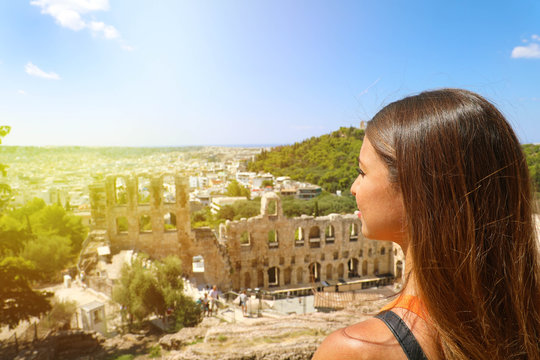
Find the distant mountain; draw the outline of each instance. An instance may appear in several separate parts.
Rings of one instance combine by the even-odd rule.
[[[251,171],[264,171],[269,172],[276,176],[288,176],[296,180],[316,184],[330,192],[340,190],[344,191],[349,189],[357,175],[357,160],[364,135],[364,131],[353,127],[343,127],[338,130],[326,135],[311,138],[295,144],[275,147],[268,151],[264,151],[247,167]]]

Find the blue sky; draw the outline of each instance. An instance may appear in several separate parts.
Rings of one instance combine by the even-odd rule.
[[[286,144],[331,132],[342,126],[357,126],[363,120],[368,120],[383,106],[406,95],[441,87],[460,87],[478,92],[494,102],[509,119],[523,143],[540,142],[540,1],[324,1],[276,0],[270,1],[178,0],[0,0],[0,124],[11,125],[13,130],[2,142],[8,145],[70,145],[175,146],[203,144]]]

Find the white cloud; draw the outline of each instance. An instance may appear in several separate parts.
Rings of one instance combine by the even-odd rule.
[[[18,90],[17,93],[21,95],[27,95],[27,93],[23,90]]]
[[[533,40],[540,41],[540,36],[536,34],[533,34],[531,37]]]
[[[107,25],[102,22],[99,22],[91,21],[88,26],[94,33],[98,33],[102,32],[105,38],[109,39],[113,39],[121,37],[120,36],[119,32],[117,31],[115,27],[111,25]]]
[[[539,44],[535,43],[530,43],[529,45],[525,46],[519,46],[515,47],[512,51],[511,57],[514,58],[540,58],[540,48]]]
[[[41,13],[51,15],[60,26],[68,28],[72,30],[77,31],[87,28],[95,35],[99,34],[108,39],[112,39],[121,40],[121,36],[119,32],[114,26],[106,24],[102,22],[93,20],[89,21],[85,19],[83,15],[97,11],[105,11],[109,10],[109,0],[32,0],[30,4],[41,8]],[[133,48],[121,42],[121,47],[125,50],[131,51]]]
[[[59,80],[60,76],[54,72],[50,72],[48,73],[42,70],[35,65],[30,62],[28,62],[25,67],[25,69],[26,73],[32,76],[36,76],[41,78],[53,80]]]

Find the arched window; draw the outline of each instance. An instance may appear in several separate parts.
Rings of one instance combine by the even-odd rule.
[[[320,263],[316,262],[317,263],[311,263],[308,268],[309,270],[309,274],[310,282],[318,282],[321,280],[320,277],[321,267]]]
[[[277,204],[276,200],[272,199],[271,198],[268,202],[267,209],[267,214],[270,216],[276,216],[277,214]]]
[[[277,267],[272,267],[268,269],[268,280],[269,286],[279,286],[279,268]]]
[[[149,177],[139,176],[137,181],[138,187],[138,204],[149,204],[150,200],[150,181]]]
[[[356,223],[354,223],[350,225],[350,228],[349,241],[353,242],[358,240],[358,227]]]
[[[350,278],[359,276],[358,271],[358,260],[355,258],[353,258],[348,261],[348,277]]]
[[[176,215],[174,213],[170,212],[171,213],[166,213],[164,216],[164,230],[167,231],[173,231],[177,229],[176,219]]]
[[[250,233],[247,231],[245,231],[241,234],[240,239],[240,245],[243,246],[249,246],[251,241]]]
[[[319,248],[320,246],[320,230],[318,226],[314,226],[310,229],[309,234],[309,240],[310,248]]]
[[[152,230],[152,226],[151,219],[149,215],[141,215],[139,219],[139,230],[141,233],[146,232],[151,232]]]
[[[116,204],[119,205],[126,205],[128,200],[127,193],[127,188],[125,179],[122,177],[117,177],[115,180],[115,196]]]
[[[334,243],[335,237],[334,227],[332,225],[328,225],[325,230],[325,242],[328,244]]]
[[[170,175],[168,175],[163,177],[163,197],[164,203],[176,203],[176,187],[175,180],[174,176]]]
[[[126,217],[122,216],[123,217],[118,217],[116,220],[116,226],[117,234],[127,234],[128,230],[128,221]]]
[[[380,253],[381,255],[385,255],[386,250],[383,246],[380,251]]]
[[[278,234],[276,230],[274,229],[273,229],[268,232],[268,246],[271,248],[277,248],[279,244],[278,241]]]
[[[195,273],[204,273],[205,269],[204,263],[204,259],[202,255],[197,255],[192,257],[192,271]]]
[[[304,235],[302,227],[298,227],[295,231],[295,246],[299,247],[304,245]]]

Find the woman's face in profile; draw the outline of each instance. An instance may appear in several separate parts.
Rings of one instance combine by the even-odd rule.
[[[360,151],[359,160],[359,175],[354,182],[351,188],[351,193],[355,196],[360,218],[362,225],[362,232],[365,237],[376,240],[386,240],[395,242],[402,245],[406,233],[405,228],[405,212],[401,192],[389,180],[389,172],[387,166],[378,155],[367,137],[365,137]]]

